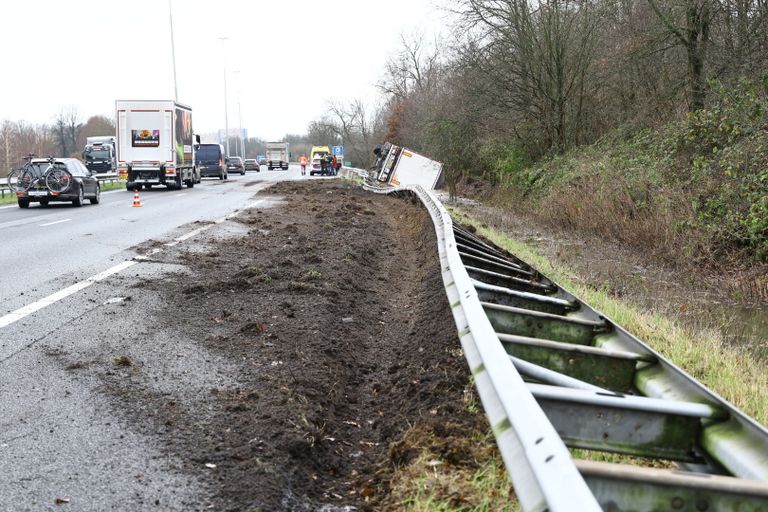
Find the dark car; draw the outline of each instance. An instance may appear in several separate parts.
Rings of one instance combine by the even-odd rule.
[[[246,171],[253,170],[260,172],[260,166],[259,162],[255,159],[246,159],[244,162],[244,167]]]
[[[224,180],[228,178],[225,152],[221,144],[200,144],[195,146],[195,159],[196,165],[199,169],[201,177],[219,177],[219,179]]]
[[[22,171],[19,176],[16,187],[17,202],[20,208],[28,208],[31,202],[36,202],[44,206],[52,202],[71,202],[75,206],[83,206],[85,199],[89,199],[92,204],[98,204],[100,200],[100,185],[98,181],[82,162],[75,158],[58,158],[54,159],[33,159]]]
[[[232,171],[238,172],[242,175],[246,174],[245,173],[245,169],[243,161],[241,157],[234,156],[227,159],[227,169]]]

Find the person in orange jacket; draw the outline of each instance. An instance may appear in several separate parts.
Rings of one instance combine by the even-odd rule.
[[[300,158],[300,163],[301,167],[302,175],[306,175],[306,167],[308,163],[308,159],[307,159],[306,155],[302,154]]]
[[[336,175],[338,170],[337,164],[338,166],[338,161],[336,155],[334,155],[332,159],[332,163],[333,175]]]

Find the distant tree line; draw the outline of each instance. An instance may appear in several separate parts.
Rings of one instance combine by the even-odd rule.
[[[104,116],[93,116],[83,123],[76,108],[68,107],[61,110],[51,124],[31,124],[24,121],[14,122],[5,119],[0,125],[0,176],[5,176],[11,169],[19,167],[23,162],[23,157],[30,153],[43,157],[49,156],[80,157],[84,147],[86,138],[90,136],[115,134],[115,126],[113,120]]]
[[[571,147],[591,143],[620,126],[652,127],[676,119],[720,101],[716,91],[747,79],[758,83],[768,77],[768,1],[754,0],[459,0],[450,13],[455,36],[432,43],[421,37],[403,37],[400,50],[384,65],[384,76],[379,85],[385,96],[382,116],[386,126],[385,139],[431,153],[444,161],[452,182],[468,172],[482,175],[487,172],[478,156],[479,148],[492,148],[496,142],[513,143],[529,160],[563,152]]]

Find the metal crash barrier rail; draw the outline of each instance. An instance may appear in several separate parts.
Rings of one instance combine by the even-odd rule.
[[[464,353],[506,468],[524,511],[654,511],[663,510],[756,512],[768,510],[768,430],[701,384],[653,349],[518,258],[484,240],[463,226],[454,224],[448,212],[432,193],[418,186],[386,190],[363,185],[372,192],[418,197],[431,215],[436,231],[443,280]],[[573,460],[569,448],[603,451],[665,461],[678,469],[660,469],[627,464]]]

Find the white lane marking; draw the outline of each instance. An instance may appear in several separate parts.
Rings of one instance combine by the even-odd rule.
[[[0,328],[8,326],[22,319],[91,285],[123,270],[148,259],[148,257],[161,252],[162,248],[154,248],[145,255],[137,256],[131,260],[125,261],[106,270],[52,294],[39,300],[0,317]],[[169,242],[166,246],[175,245],[211,228],[215,224],[209,224],[196,229]],[[244,211],[254,207],[264,201],[263,199],[248,204],[244,207],[216,221],[217,224],[235,217]],[[10,353],[14,353],[23,347],[12,347]],[[9,347],[2,347],[3,352],[8,352]]]
[[[9,205],[7,206],[1,206],[0,209],[6,209],[11,208],[18,207],[18,205]]]
[[[38,215],[27,217],[25,217],[11,221],[4,222],[0,223],[0,229],[24,225],[25,224],[30,224],[38,222],[42,220],[52,219],[61,217],[61,213],[49,213],[51,214]]]
[[[87,288],[93,284],[134,265],[139,262],[130,260],[121,263],[61,290],[39,300],[0,317],[0,328],[5,327],[22,319],[83,289]]]
[[[174,197],[181,197],[187,195],[187,193],[177,193],[179,194],[175,194]]]
[[[41,224],[40,223],[40,227],[42,227],[49,226],[66,222],[73,220],[71,219],[65,219],[57,221]]]

